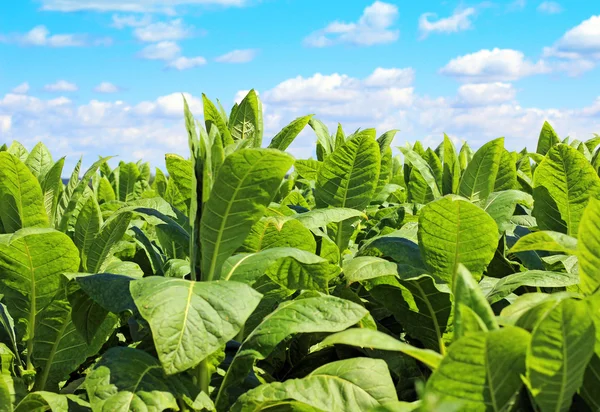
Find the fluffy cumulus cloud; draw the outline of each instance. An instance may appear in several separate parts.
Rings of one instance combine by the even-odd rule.
[[[222,55],[215,58],[215,61],[222,63],[246,63],[252,61],[257,55],[258,51],[254,49],[237,49]]]
[[[542,13],[551,14],[557,14],[562,12],[563,10],[560,4],[556,2],[552,1],[544,1],[538,5],[537,10],[538,11]]]
[[[495,82],[493,83],[487,83],[465,84],[460,86],[458,90],[455,106],[458,107],[479,107],[506,103],[514,100],[516,96],[516,91],[510,83]]]
[[[28,82],[25,82],[21,84],[12,89],[12,93],[19,94],[26,94],[30,90],[30,86]]]
[[[470,7],[463,10],[456,10],[451,16],[434,20],[437,16],[435,13],[425,13],[420,16],[419,21],[419,29],[421,33],[421,38],[425,38],[431,33],[453,33],[467,30],[472,28],[472,18],[475,16],[476,12],[475,8]]]
[[[412,86],[414,71],[410,68],[378,68],[362,79],[341,73],[300,76],[283,81],[259,93],[264,103],[265,143],[295,117],[314,112],[333,131],[339,121],[349,133],[359,128],[376,127],[379,133],[392,129],[400,129],[395,145],[408,141],[422,140],[426,145],[438,145],[445,131],[457,141],[465,138],[474,148],[497,136],[506,136],[506,146],[511,149],[534,148],[541,125],[547,119],[554,125],[560,135],[586,139],[600,129],[600,97],[582,107],[559,110],[520,106],[515,88],[508,82],[467,83],[460,85],[451,96],[426,96],[416,93]],[[183,119],[181,93],[175,93],[142,102],[129,102],[113,99],[95,99],[85,103],[77,103],[64,96],[43,99],[33,96],[11,92],[0,98],[0,130],[5,140],[18,139],[30,148],[41,139],[56,153],[68,156],[70,168],[82,153],[89,165],[99,155],[119,155],[118,160],[132,161],[143,158],[158,166],[164,166],[164,153],[187,154],[187,142]],[[308,127],[294,143],[290,150],[297,157],[314,156],[314,134]],[[201,96],[185,95],[192,111],[200,120],[202,112]],[[244,91],[234,96],[238,101],[244,96]]]
[[[543,53],[545,58],[553,64],[557,71],[563,71],[573,76],[579,75],[596,67],[600,58],[600,15],[596,15],[590,17],[568,31],[550,47],[545,47]]]
[[[442,68],[439,73],[456,78],[462,81],[471,82],[513,81],[525,77],[537,74],[547,73],[552,71],[543,60],[535,62],[526,59],[522,52],[516,50],[495,48],[491,50],[484,49],[474,53],[461,56],[453,59]]]
[[[248,0],[41,0],[43,10],[53,11],[68,12],[86,11],[107,12],[115,11],[120,12],[153,13],[161,13],[174,14],[179,6],[222,6],[229,7],[234,6],[239,7],[247,4]]]
[[[181,48],[175,42],[169,41],[164,41],[154,44],[152,44],[143,48],[138,54],[138,57],[149,60],[160,60],[167,61],[175,59],[181,52]]]
[[[361,16],[358,21],[349,23],[337,21],[331,23],[324,28],[314,32],[304,39],[304,45],[311,47],[323,47],[332,46],[338,44],[349,44],[357,46],[370,46],[378,44],[390,43],[396,41],[399,36],[399,30],[393,27],[398,17],[398,9],[395,5],[381,1],[377,1],[365,8]]]
[[[167,65],[167,67],[172,68],[178,70],[185,70],[205,65],[207,61],[204,57],[200,56],[196,57],[190,57],[180,56],[170,61]]]
[[[149,45],[143,48],[137,55],[140,58],[148,60],[157,60],[166,62],[165,68],[180,70],[185,70],[205,65],[207,61],[203,56],[190,57],[182,56],[180,46],[176,43],[172,41],[163,41],[161,42]]]
[[[95,92],[102,93],[115,93],[120,91],[121,89],[117,86],[109,82],[101,82],[101,83],[97,85],[94,89]]]
[[[111,39],[107,37],[91,39],[87,34],[51,34],[48,28],[43,25],[39,25],[24,33],[0,34],[0,42],[18,44],[24,46],[42,46],[58,48],[65,47],[81,47],[91,45],[108,45],[112,43]]]
[[[186,26],[181,19],[176,19],[171,21],[150,23],[146,25],[141,25],[135,28],[134,33],[134,37],[139,40],[145,42],[157,42],[171,40],[178,40],[190,37],[194,34],[194,26]]]
[[[54,83],[45,85],[43,90],[50,92],[74,92],[78,90],[78,86],[76,84],[69,82],[65,80],[59,80]]]

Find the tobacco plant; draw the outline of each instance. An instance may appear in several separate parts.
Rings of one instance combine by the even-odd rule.
[[[190,156],[165,155],[166,171],[142,162],[108,165],[109,158],[101,158],[82,174],[80,160],[64,184],[64,157],[56,161],[41,142],[29,152],[17,141],[0,149],[0,411],[435,411],[559,411],[600,409],[600,294],[599,135],[584,142],[560,138],[548,122],[543,125],[535,152],[507,150],[501,137],[473,151],[465,142],[459,150],[447,135],[436,148],[425,148],[419,142],[394,149],[395,130],[378,135],[373,128],[346,134],[340,124],[334,133],[312,115],[296,118],[266,144],[259,96],[252,91],[228,113],[203,95],[203,122],[197,121],[183,100]],[[285,151],[306,127],[316,135],[316,159],[296,159]]]

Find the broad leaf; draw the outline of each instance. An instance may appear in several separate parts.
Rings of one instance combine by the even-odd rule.
[[[588,294],[594,293],[600,285],[600,228],[597,223],[600,222],[600,201],[595,199],[591,199],[583,214],[578,235],[578,243],[579,249],[577,254],[579,263],[579,275],[581,279],[580,287],[583,293]]]
[[[337,147],[331,155],[327,157],[319,169],[316,185],[315,196],[318,203],[334,207],[362,209],[368,205],[375,192],[380,170],[380,150],[373,133],[362,133],[346,141],[344,145]]]
[[[497,226],[493,219],[484,211],[471,203],[459,198],[446,197],[426,205],[420,212],[418,237],[423,259],[431,272],[447,282],[452,282],[457,265],[461,263],[478,279],[492,259],[498,243]]]
[[[20,229],[30,227],[47,227],[49,223],[45,208],[43,195],[38,181],[26,165],[14,156],[7,152],[0,152],[0,217],[2,224],[7,232],[15,232]]]
[[[565,411],[569,409],[573,396],[582,384],[586,367],[594,352],[595,332],[594,327],[586,302],[567,298],[556,305],[543,316],[537,324],[532,333],[532,337],[527,354],[527,382],[535,402],[542,412],[549,411]]]
[[[248,286],[237,282],[196,282],[178,279],[151,276],[131,283],[130,288],[133,299],[140,313],[149,324],[159,359],[166,373],[170,375],[184,371],[197,365],[209,355],[218,349],[237,334],[260,301],[261,295]]]
[[[288,403],[294,400],[321,410],[369,410],[374,407],[391,402],[397,401],[396,391],[388,369],[386,363],[381,360],[366,358],[355,358],[329,363],[318,368],[302,379],[291,379],[284,382],[276,382],[259,386],[242,395],[233,406],[231,411],[263,410]]]
[[[376,349],[388,351],[400,352],[412,357],[422,362],[434,371],[440,364],[442,357],[439,353],[426,349],[419,348],[400,341],[384,333],[375,330],[362,328],[351,328],[344,331],[333,334],[325,338],[323,341],[311,348],[311,352],[320,350],[333,345],[339,344],[365,348]]]
[[[539,228],[543,230],[550,230],[565,233],[571,236],[577,236],[580,221],[589,198],[596,195],[600,187],[600,179],[591,165],[583,155],[574,148],[563,144],[559,144],[551,149],[544,160],[536,169],[534,175],[534,182],[533,195],[535,202],[532,215],[536,217]]]
[[[460,410],[477,411],[504,411],[508,409],[512,400],[522,386],[520,375],[525,372],[525,359],[530,337],[529,333],[521,329],[513,327],[509,327],[489,332],[481,332],[464,336],[453,344],[439,366],[427,382],[426,393],[439,396],[443,399],[460,401],[464,402]]]
[[[293,163],[292,157],[284,153],[271,149],[243,149],[228,156],[220,169],[215,181],[215,185],[219,190],[214,192],[205,205],[201,221],[202,271],[205,279],[218,279],[223,262],[241,245],[251,229],[253,224],[264,215],[266,208],[276,193],[282,179]]]
[[[504,138],[498,138],[483,145],[473,156],[462,176],[459,189],[459,194],[464,197],[472,201],[484,202],[487,198],[494,190],[497,175],[504,150]]]
[[[275,348],[279,342],[291,335],[298,333],[329,332],[338,332],[358,323],[368,312],[361,306],[347,300],[329,296],[322,296],[296,300],[279,306],[279,308],[266,317],[248,336],[239,349],[225,377],[217,396],[216,404],[217,410],[226,410],[231,398],[236,396],[231,392],[247,375],[256,360],[265,359]]]
[[[150,411],[162,411],[170,409],[178,410],[177,395],[185,392],[182,384],[177,377],[166,376],[160,363],[152,356],[140,350],[126,347],[116,347],[108,350],[87,376],[85,382],[85,387],[93,410],[98,411],[128,412],[133,410]]]

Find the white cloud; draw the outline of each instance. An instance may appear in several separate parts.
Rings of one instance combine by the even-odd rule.
[[[44,90],[50,92],[73,92],[78,90],[78,88],[76,84],[63,80],[58,80],[58,81],[52,84],[48,84],[44,86]]]
[[[181,53],[181,48],[175,42],[169,41],[164,41],[158,43],[149,45],[144,48],[138,53],[138,57],[149,60],[162,60],[167,61],[174,60]]]
[[[215,58],[215,61],[223,63],[246,63],[252,61],[255,57],[257,55],[258,51],[254,49],[237,49],[222,55]]]
[[[323,47],[332,46],[338,44],[349,44],[357,46],[368,46],[379,44],[391,43],[397,40],[399,36],[399,30],[392,28],[398,16],[398,7],[392,4],[376,0],[373,4],[365,8],[362,15],[357,22],[349,23],[334,21],[324,28],[314,32],[304,39],[304,45],[311,47]]]
[[[472,22],[471,20],[474,16],[476,12],[474,8],[468,8],[463,10],[457,10],[449,17],[441,18],[434,22],[428,19],[437,17],[435,13],[425,13],[420,16],[419,21],[419,28],[421,32],[421,37],[423,38],[427,37],[430,33],[436,32],[443,33],[453,33],[467,30],[472,28]]]
[[[12,89],[12,93],[19,94],[27,94],[30,88],[29,83],[27,82],[25,82],[21,84]]]
[[[496,105],[509,102],[514,100],[516,96],[516,91],[511,84],[507,83],[496,82],[494,83],[487,83],[465,84],[460,86],[458,90],[455,106],[460,107],[476,107],[492,105]]]
[[[90,39],[88,35],[84,34],[57,34],[51,35],[47,27],[43,25],[38,25],[25,34],[10,34],[4,35],[0,34],[0,42],[9,43],[14,43],[26,46],[42,46],[58,48],[63,47],[81,47],[91,45],[110,45],[113,40],[107,37],[94,39]]]
[[[379,87],[409,87],[414,81],[415,73],[413,68],[402,68],[404,69],[392,68],[388,69],[384,68],[378,68],[370,75],[365,79],[364,84],[368,86]]]
[[[178,40],[193,36],[194,26],[186,26],[180,18],[169,22],[158,22],[138,27],[134,31],[134,36],[139,40],[146,42],[157,42],[169,40]]]
[[[12,124],[12,117],[9,115],[0,115],[0,131],[7,133],[11,128]]]
[[[178,6],[242,6],[249,2],[246,0],[41,0],[43,10],[67,12],[87,11],[106,12],[110,12],[159,13],[173,14]]]
[[[552,1],[545,1],[541,3],[540,3],[538,7],[537,6],[537,11],[548,14],[557,14],[562,12],[563,10],[560,4],[556,2]]]
[[[596,59],[600,59],[600,14],[589,18],[573,28],[567,31],[558,41],[554,46],[554,50],[560,53],[572,53],[573,57],[591,56]]]
[[[111,17],[113,22],[112,26],[118,29],[122,29],[126,27],[141,27],[149,25],[151,22],[151,16],[147,15],[138,18],[137,16],[133,15],[123,15],[115,14]]]
[[[557,71],[565,72],[571,76],[577,76],[596,67],[600,58],[600,15],[592,16],[569,30],[557,41],[552,46],[543,48],[543,56],[552,66]]]
[[[109,82],[101,82],[101,83],[97,85],[93,90],[99,93],[115,93],[120,91],[121,89],[117,86]]]
[[[201,66],[206,64],[207,62],[205,58],[200,56],[194,57],[189,58],[184,56],[182,56],[175,59],[168,63],[167,67],[173,68],[179,70],[185,70]]]
[[[550,69],[544,61],[533,62],[526,60],[522,52],[516,50],[495,48],[491,50],[483,49],[477,52],[452,59],[447,65],[440,69],[440,73],[457,78],[462,81],[476,82],[513,81],[528,76],[550,72]]]
[[[339,120],[349,134],[358,128],[376,127],[379,133],[391,129],[400,129],[397,139],[401,142],[420,140],[434,148],[446,131],[454,140],[467,139],[474,149],[493,137],[505,136],[508,149],[534,148],[543,120],[549,120],[561,136],[569,135],[582,139],[591,138],[591,133],[600,130],[600,98],[583,107],[560,110],[521,106],[516,100],[515,91],[509,84],[496,82],[488,84],[466,84],[459,87],[455,96],[427,96],[417,95],[411,87],[397,87],[393,81],[368,85],[368,79],[395,77],[382,75],[382,70],[376,71],[362,80],[343,74],[324,74],[288,79],[260,93],[264,103],[265,143],[293,118],[313,112],[333,130]],[[182,114],[181,93],[174,93],[151,100],[138,102],[92,100],[80,105],[65,97],[42,99],[31,96],[10,93],[0,97],[0,128],[6,141],[16,138],[30,148],[38,141],[43,141],[55,154],[68,156],[65,170],[69,171],[81,154],[89,165],[100,155],[119,155],[117,160],[134,161],[142,157],[158,166],[164,166],[164,153],[178,153],[187,157],[187,140]],[[296,156],[314,156],[314,134],[308,127],[293,143],[291,150]],[[200,120],[202,112],[201,97],[184,94],[195,116]],[[390,72],[407,69],[382,69]]]

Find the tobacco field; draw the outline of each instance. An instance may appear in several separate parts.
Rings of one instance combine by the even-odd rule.
[[[141,162],[108,166],[109,157],[99,159],[88,169],[64,170],[65,158],[39,143],[29,151],[15,140],[0,147],[0,412],[53,411],[135,412],[183,411],[599,411],[600,404],[600,135],[582,141],[558,136],[549,123],[543,124],[535,150],[509,151],[500,137],[472,150],[467,143],[457,147],[445,134],[439,147],[424,148],[421,143],[392,146],[396,130],[379,134],[373,129],[331,131],[313,115],[297,118],[273,137],[263,139],[262,105],[252,90],[228,113],[203,95],[203,113],[191,113],[186,102],[182,118],[188,134],[189,156],[166,154],[166,171]],[[285,151],[301,132],[316,136],[316,159],[296,159]]]

